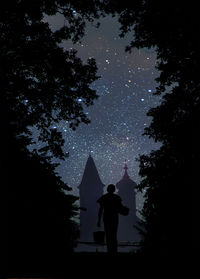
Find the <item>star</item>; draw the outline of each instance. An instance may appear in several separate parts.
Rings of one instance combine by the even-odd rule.
[[[129,44],[129,38],[118,38],[118,23],[117,18],[106,17],[101,20],[101,26],[97,29],[88,25],[86,28],[87,33],[80,43],[72,46],[72,42],[65,41],[61,44],[67,50],[75,48],[79,57],[86,63],[88,58],[95,58],[98,68],[97,75],[102,77],[90,85],[90,88],[96,90],[99,97],[92,106],[87,107],[83,106],[84,112],[91,121],[88,125],[82,123],[75,131],[70,130],[68,121],[62,121],[58,124],[52,126],[52,129],[57,129],[62,132],[65,142],[63,149],[65,153],[69,153],[69,157],[64,161],[60,161],[60,165],[56,169],[63,181],[73,188],[73,194],[77,195],[79,194],[77,186],[80,184],[88,156],[91,154],[97,167],[101,179],[104,184],[117,183],[123,176],[124,159],[126,159],[129,165],[129,175],[137,184],[140,180],[139,171],[139,162],[135,160],[142,153],[148,154],[150,151],[159,147],[159,143],[155,143],[146,137],[142,136],[145,127],[148,127],[150,120],[146,114],[150,108],[159,103],[160,97],[150,94],[156,89],[155,79],[158,73],[155,67],[156,61],[156,54],[146,49],[134,50],[129,55],[125,51],[125,46]],[[137,196],[137,206],[141,210],[143,202],[143,195],[138,193]],[[77,102],[84,106],[83,97],[78,97]],[[38,132],[35,127],[33,130],[36,139]],[[41,147],[41,143],[37,142],[37,148]],[[36,147],[32,144],[32,148]]]

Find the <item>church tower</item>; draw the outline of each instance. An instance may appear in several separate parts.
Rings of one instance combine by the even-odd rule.
[[[130,178],[127,171],[128,169],[126,162],[125,163],[124,170],[125,170],[124,174],[121,180],[116,184],[116,188],[118,189],[118,193],[119,195],[122,199],[122,203],[129,208],[129,215],[127,216],[119,216],[118,238],[119,243],[120,242],[137,242],[140,240],[140,236],[137,229],[134,227],[140,219],[136,216],[136,194],[135,192],[137,184],[132,180]]]
[[[103,195],[103,189],[105,185],[102,183],[93,159],[91,155],[90,154],[85,167],[85,168],[81,183],[78,187],[79,188],[80,200],[80,207],[84,209],[84,208],[87,210],[81,210],[80,213],[80,240],[83,241],[93,241],[93,232],[97,230],[98,211],[99,207],[97,201],[99,197]]]

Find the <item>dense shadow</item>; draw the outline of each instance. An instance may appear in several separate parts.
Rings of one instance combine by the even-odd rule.
[[[45,260],[39,264],[25,260],[24,262],[17,265],[11,262],[12,270],[10,269],[7,275],[17,277],[36,277],[43,276],[47,277],[64,276],[68,278],[69,275],[74,276],[91,276],[95,278],[97,276],[103,276],[103,278],[107,276],[122,276],[122,278],[126,278],[128,276],[149,276],[165,276],[170,276],[183,274],[189,277],[194,274],[194,268],[191,269],[190,265],[179,261],[177,259],[171,258],[150,257],[138,256],[125,253],[118,253],[114,255],[106,253],[75,253],[70,256],[66,257],[64,261],[51,263]]]
[[[44,4],[43,1],[12,1],[12,5],[8,0],[0,11],[0,30],[1,36],[0,41],[1,49],[0,53],[1,107],[2,112],[5,108],[5,120],[6,126],[3,146],[6,151],[2,160],[7,173],[5,181],[8,191],[8,195],[6,211],[8,235],[6,258],[10,268],[13,266],[23,268],[32,266],[36,268],[41,265],[59,265],[66,261],[66,254],[72,253],[78,234],[78,227],[72,218],[76,216],[78,210],[73,203],[78,199],[71,194],[65,195],[63,190],[69,191],[70,189],[55,172],[55,165],[51,164],[51,158],[63,159],[67,157],[62,148],[64,144],[62,133],[55,127],[59,121],[65,120],[74,131],[80,122],[89,123],[89,119],[83,111],[83,105],[78,101],[79,97],[88,105],[92,105],[97,96],[95,91],[90,89],[90,84],[97,79],[96,73],[97,69],[94,59],[90,59],[87,63],[83,63],[73,50],[68,51],[59,46],[62,39],[67,37],[76,40],[82,36],[83,26],[82,22],[71,20],[71,27],[54,32],[43,19],[44,14],[56,14],[59,8],[55,5],[55,1]],[[28,151],[27,146],[34,143],[30,127],[39,133],[35,140],[38,144],[36,150]],[[69,14],[68,19],[73,18],[73,14]]]
[[[77,214],[76,208],[73,203],[78,199],[72,195],[67,195],[62,192],[62,189],[69,190],[69,189],[54,172],[54,167],[36,154],[32,154],[24,148],[22,140],[18,141],[9,137],[9,150],[7,154],[9,163],[9,175],[7,179],[8,195],[8,205],[7,209],[8,219],[8,231],[7,258],[10,272],[13,264],[16,268],[19,266],[21,271],[27,266],[35,266],[36,268],[41,265],[58,265],[66,260],[66,254],[72,253],[78,236],[78,225],[70,219]]]
[[[62,138],[58,132],[48,130],[52,122],[51,112],[56,109],[60,110],[59,119],[73,119],[71,126],[74,130],[80,121],[89,122],[76,98],[84,98],[86,105],[90,104],[97,97],[94,91],[90,89],[88,84],[96,79],[96,65],[92,58],[85,67],[73,52],[64,52],[57,46],[63,38],[80,37],[84,28],[83,21],[73,20],[73,12],[65,10],[65,15],[69,15],[72,26],[64,28],[53,35],[47,24],[42,23],[43,13],[56,14],[57,10],[52,0],[41,7],[39,1],[15,1],[14,6],[6,2],[1,11],[1,76],[2,104],[7,100],[9,120],[6,167],[9,171],[8,180],[8,248],[7,253],[10,273],[24,273],[54,271],[66,272],[67,268],[75,274],[78,266],[88,274],[95,271],[104,274],[107,267],[112,272],[126,272],[157,273],[159,264],[164,274],[171,272],[171,267],[176,265],[178,271],[183,273],[188,266],[187,260],[195,254],[188,252],[191,239],[193,212],[192,197],[196,191],[199,168],[199,115],[200,109],[199,86],[199,42],[197,38],[199,30],[199,9],[193,2],[190,6],[186,1],[181,3],[173,1],[173,9],[170,1],[166,1],[164,7],[162,1],[132,1],[128,6],[126,1],[114,4],[112,0],[105,2],[104,10],[107,14],[119,12],[122,34],[134,29],[134,39],[129,50],[133,47],[156,47],[159,60],[157,67],[160,72],[159,82],[156,94],[165,94],[160,105],[156,108],[150,110],[148,114],[153,120],[144,133],[163,144],[162,149],[140,157],[141,168],[140,175],[144,178],[140,186],[141,190],[147,189],[144,210],[146,233],[142,255],[124,255],[118,254],[111,258],[107,255],[85,254],[73,255],[73,247],[77,233],[77,226],[70,220],[76,211],[73,205],[76,198],[63,195],[60,190],[64,186],[54,173],[54,167],[47,162],[45,155],[50,151],[55,155],[62,156]],[[43,156],[39,157],[35,154],[30,154],[25,147],[28,143],[25,137],[19,137],[24,133],[28,133],[27,127],[37,125],[42,131],[41,138],[48,143],[47,150],[43,149]],[[108,250],[116,254],[116,246],[117,216],[111,224],[105,220],[105,224],[108,241]],[[88,14],[96,15],[102,1],[89,1]],[[79,6],[79,2],[73,8],[85,12],[85,4]],[[69,90],[73,95],[73,100],[66,95]],[[170,85],[172,89],[166,94],[166,87]],[[78,85],[73,81],[75,72]],[[114,266],[109,260],[114,258]],[[74,106],[79,111],[73,111]],[[177,259],[181,260],[180,266]]]

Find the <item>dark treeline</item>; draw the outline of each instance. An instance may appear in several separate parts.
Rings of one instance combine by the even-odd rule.
[[[160,74],[156,81],[158,85],[155,94],[163,95],[161,105],[149,110],[147,115],[152,117],[152,121],[149,127],[145,129],[144,134],[163,144],[158,151],[153,151],[148,155],[140,155],[140,174],[143,179],[139,186],[140,191],[146,190],[144,207],[142,211],[145,221],[144,247],[142,253],[157,256],[162,255],[177,258],[188,259],[194,255],[193,246],[194,199],[196,188],[199,142],[199,133],[198,129],[200,108],[200,86],[198,74],[198,70],[200,59],[200,43],[197,38],[199,30],[198,11],[195,1],[190,2],[172,1],[134,1],[125,9],[121,7],[120,17],[122,36],[129,31],[133,31],[133,40],[127,48],[127,52],[136,47],[154,47],[157,54],[157,68]]]
[[[79,229],[77,223],[71,219],[77,216],[77,208],[74,204],[78,197],[68,194],[64,194],[63,190],[69,191],[70,189],[55,173],[55,166],[49,163],[43,158],[37,154],[31,153],[24,148],[23,143],[23,139],[9,141],[9,166],[8,211],[9,217],[8,230],[8,249],[10,264],[12,268],[12,263],[21,265],[22,263],[26,265],[31,262],[31,266],[35,265],[37,270],[39,264],[46,263],[50,265],[55,264],[59,261],[61,261],[64,254],[72,252],[79,233]]]
[[[126,50],[130,51],[134,48],[154,48],[157,54],[157,68],[160,74],[156,81],[158,85],[154,94],[162,96],[161,104],[149,111],[147,115],[152,117],[152,121],[149,127],[145,129],[144,134],[163,144],[158,151],[153,151],[148,155],[141,155],[139,159],[140,163],[140,174],[142,180],[138,187],[141,191],[145,191],[145,201],[142,213],[144,217],[144,238],[142,242],[143,246],[141,253],[145,255],[164,256],[188,259],[193,256],[192,250],[194,218],[195,209],[194,198],[197,188],[196,182],[198,170],[199,139],[200,89],[199,77],[200,43],[198,35],[200,29],[198,8],[196,1],[188,2],[165,0],[167,1],[119,1],[110,0],[95,2],[106,14],[119,15],[119,21],[121,25],[121,37],[125,36],[128,32],[132,32],[133,38]]]
[[[199,26],[197,1],[160,1],[156,0],[132,1],[95,1],[91,0],[83,1],[16,1],[7,0],[0,11],[1,33],[0,41],[1,49],[0,53],[2,102],[6,100],[8,111],[8,167],[9,173],[9,244],[9,254],[18,247],[21,257],[25,251],[30,254],[29,246],[36,254],[42,242],[45,252],[50,250],[49,241],[54,249],[61,249],[62,241],[66,241],[66,251],[71,251],[77,232],[76,224],[69,220],[75,213],[74,201],[76,197],[66,196],[58,190],[65,186],[54,173],[54,168],[50,163],[47,154],[60,158],[64,158],[62,147],[64,143],[61,134],[50,126],[62,119],[69,121],[70,127],[75,129],[80,122],[89,122],[82,109],[82,105],[76,101],[81,97],[87,105],[91,105],[96,96],[95,92],[88,87],[97,78],[95,61],[91,59],[84,66],[74,51],[68,52],[58,46],[62,39],[70,39],[76,42],[84,34],[85,20],[91,21],[107,14],[118,15],[121,26],[121,37],[129,32],[133,32],[133,40],[127,48],[128,52],[133,48],[154,47],[157,54],[157,65],[160,75],[157,80],[158,86],[155,94],[163,95],[161,104],[147,113],[153,118],[150,126],[145,130],[145,134],[162,144],[161,149],[140,157],[140,173],[142,180],[139,186],[140,191],[146,190],[143,212],[145,229],[142,253],[146,255],[171,255],[187,257],[188,249],[192,241],[192,224],[193,214],[192,203],[196,187],[195,181],[198,171],[199,131],[199,81],[200,41],[198,40]],[[45,147],[37,154],[32,154],[25,148],[31,141],[31,136],[27,127],[35,125],[41,133],[39,139],[45,143]],[[42,21],[43,13],[50,15],[61,13],[65,15],[68,25],[53,33],[47,24]]]
[[[1,6],[0,17],[0,68],[1,90],[1,111],[7,110],[5,114],[7,122],[5,146],[7,146],[4,163],[7,173],[6,182],[8,186],[8,230],[8,240],[7,247],[9,270],[18,268],[22,271],[28,266],[36,269],[40,266],[47,264],[49,268],[53,265],[60,264],[66,260],[66,254],[72,253],[77,238],[79,233],[78,226],[72,217],[77,217],[77,208],[74,204],[78,197],[63,192],[63,190],[70,191],[70,187],[64,184],[61,179],[55,172],[55,166],[51,162],[51,158],[65,159],[67,155],[63,153],[62,147],[64,143],[61,132],[52,127],[61,120],[67,121],[71,129],[76,129],[80,122],[89,123],[89,122],[78,99],[82,99],[84,104],[90,106],[97,97],[95,91],[89,88],[90,83],[97,79],[95,61],[91,58],[86,65],[76,56],[76,51],[66,51],[58,45],[63,38],[72,39],[75,43],[82,34],[82,24],[78,19],[73,21],[73,12],[69,13],[67,18],[69,22],[68,28],[53,33],[48,24],[42,21],[44,14],[54,15],[59,9],[57,1],[18,1],[8,0]],[[26,147],[34,142],[29,128],[35,126],[39,132],[38,140],[42,143],[42,149],[31,152]]]

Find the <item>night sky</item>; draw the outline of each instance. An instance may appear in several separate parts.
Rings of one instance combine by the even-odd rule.
[[[69,157],[64,161],[60,161],[60,165],[57,170],[63,181],[73,188],[73,194],[78,194],[77,187],[80,183],[88,156],[91,154],[97,167],[102,182],[106,185],[110,183],[116,183],[122,178],[124,171],[124,163],[127,159],[129,177],[137,183],[140,181],[138,163],[135,159],[141,154],[148,153],[159,146],[147,137],[142,136],[145,127],[149,125],[151,119],[145,115],[149,109],[158,105],[160,97],[153,95],[156,85],[155,78],[159,75],[155,68],[156,62],[156,56],[154,50],[142,49],[140,50],[134,49],[131,54],[125,52],[125,46],[128,45],[131,39],[131,34],[124,38],[119,37],[119,25],[117,18],[107,17],[100,21],[102,25],[97,29],[89,24],[86,30],[86,34],[79,44],[74,45],[69,41],[63,42],[62,46],[67,49],[74,48],[79,51],[77,55],[85,61],[90,57],[96,58],[98,69],[97,75],[102,77],[90,86],[96,90],[100,97],[95,101],[93,106],[85,108],[85,111],[91,121],[89,125],[81,124],[76,131],[72,131],[64,121],[52,128],[56,128],[62,131],[65,141],[64,151],[69,153]],[[47,19],[53,29],[61,26],[65,20],[60,16],[49,18]],[[141,194],[137,194],[137,208],[141,209],[143,201]]]

